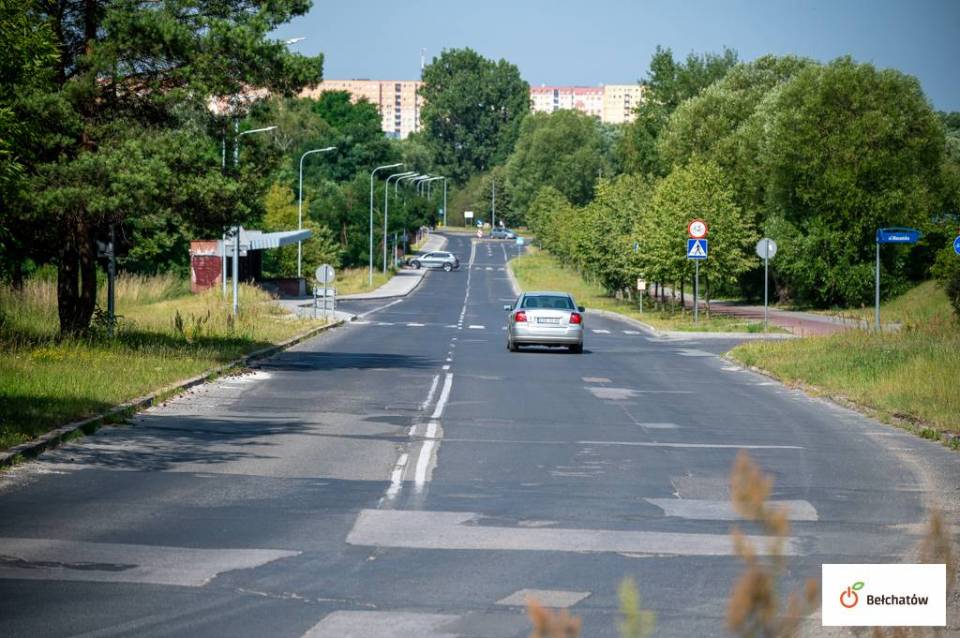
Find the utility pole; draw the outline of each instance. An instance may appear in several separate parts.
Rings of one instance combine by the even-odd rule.
[[[496,185],[495,178],[492,182],[492,191],[491,228],[491,232],[495,227],[495,216],[496,194]]]

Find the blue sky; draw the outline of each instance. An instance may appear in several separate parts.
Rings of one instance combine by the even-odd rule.
[[[747,61],[767,53],[804,55],[824,62],[848,53],[857,60],[897,69],[918,77],[935,109],[960,111],[960,0],[869,1],[865,0],[729,0],[725,1],[527,0],[429,0],[398,2],[375,0],[316,0],[309,14],[278,29],[277,37],[306,37],[291,48],[309,54],[324,52],[326,78],[418,79],[421,49],[426,48],[428,60],[446,48],[470,47],[490,58],[504,58],[518,66],[530,85],[628,83],[642,79],[657,43],[671,48],[677,56],[732,47]]]

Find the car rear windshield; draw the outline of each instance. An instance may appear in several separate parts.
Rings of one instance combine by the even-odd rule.
[[[572,301],[569,297],[561,296],[551,296],[544,295],[540,296],[528,296],[524,298],[522,308],[538,308],[551,309],[570,310],[574,309]]]

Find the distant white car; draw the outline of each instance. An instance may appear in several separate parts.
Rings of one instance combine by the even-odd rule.
[[[516,239],[516,234],[512,231],[505,228],[494,228],[490,234],[490,238],[495,239]]]
[[[530,292],[521,294],[513,305],[504,305],[504,310],[509,312],[507,320],[507,348],[514,353],[522,345],[567,346],[572,353],[583,353],[584,317],[585,308],[576,304],[572,296],[563,292]]]
[[[442,269],[447,272],[459,268],[460,263],[458,258],[452,253],[441,251],[433,251],[422,255],[418,255],[410,260],[410,264],[414,269],[427,268],[435,268]]]

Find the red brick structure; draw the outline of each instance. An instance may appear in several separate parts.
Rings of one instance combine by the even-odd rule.
[[[190,261],[191,291],[196,294],[221,283],[221,258],[219,248],[219,242],[215,240],[197,240],[190,242]]]

